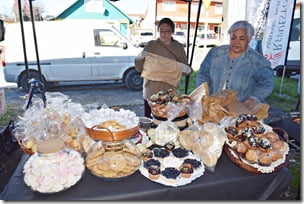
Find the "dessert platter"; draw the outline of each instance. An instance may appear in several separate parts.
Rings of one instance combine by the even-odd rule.
[[[272,173],[277,171],[286,166],[288,159],[287,159],[289,150],[288,141],[288,135],[283,129],[284,137],[283,137],[276,133],[277,128],[273,128],[258,120],[255,115],[249,114],[243,114],[238,116],[235,120],[231,120],[230,124],[225,127],[225,131],[229,141],[225,143],[224,150],[227,155],[235,164],[248,171],[259,174],[262,173]]]
[[[62,148],[64,143],[57,140],[51,141],[57,146],[54,148],[50,148],[48,144],[51,144],[46,142],[39,144],[42,150],[46,150],[41,152],[39,148],[38,152],[37,152],[30,156],[26,163],[25,163],[23,171],[24,175],[24,182],[32,191],[45,194],[55,193],[63,191],[68,189],[75,185],[82,177],[84,173],[85,168],[84,164],[84,160],[79,152],[71,149],[66,148]],[[63,145],[59,145],[60,142]]]
[[[190,183],[197,178],[203,175],[205,171],[204,164],[200,160],[200,158],[195,155],[190,151],[182,147],[175,147],[174,143],[167,142],[164,146],[154,144],[142,151],[142,159],[143,161],[139,169],[140,173],[144,176],[150,180],[164,185],[171,186],[175,187],[185,185]]]

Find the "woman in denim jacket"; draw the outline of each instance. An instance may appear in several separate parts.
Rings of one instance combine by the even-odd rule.
[[[246,21],[237,21],[229,28],[228,32],[230,36],[230,45],[224,45],[212,48],[203,61],[200,67],[196,80],[196,86],[200,85],[204,82],[208,82],[209,91],[210,95],[222,90],[228,89],[229,90],[236,90],[238,93],[238,100],[241,102],[249,102],[250,100],[254,100],[258,102],[265,102],[265,99],[272,93],[274,86],[274,73],[270,62],[258,52],[248,46],[251,39],[254,34],[254,27]]]

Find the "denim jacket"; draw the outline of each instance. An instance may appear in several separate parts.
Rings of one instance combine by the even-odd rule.
[[[249,47],[243,55],[233,60],[229,56],[229,45],[224,45],[212,48],[207,55],[201,64],[199,71],[196,78],[196,86],[200,85],[204,82],[208,82],[209,91],[210,95],[224,89],[235,90],[238,92],[238,101],[243,102],[250,97],[257,98],[261,102],[265,102],[265,99],[272,93],[274,86],[274,73],[269,61],[256,51]]]

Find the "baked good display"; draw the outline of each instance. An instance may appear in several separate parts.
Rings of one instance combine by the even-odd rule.
[[[28,159],[23,168],[24,178],[25,183],[31,190],[42,193],[56,193],[67,189],[73,186],[82,178],[85,168],[84,164],[84,160],[81,155],[77,151],[69,149],[63,149],[58,152],[47,154],[35,153]]]
[[[81,120],[82,120],[89,135],[95,140],[100,140],[110,142],[123,140],[129,138],[137,133],[139,129],[139,119],[133,111],[121,109],[117,111],[113,109],[109,108],[104,108],[97,110],[92,110],[81,115]]]
[[[115,142],[102,142],[100,141],[94,144],[90,151],[87,155],[85,164],[92,174],[100,178],[108,180],[115,180],[126,177],[132,174],[137,171],[141,163],[141,156],[139,151],[137,147],[132,143],[126,140],[125,141]]]
[[[288,154],[289,148],[288,143],[288,134],[283,130],[285,138],[281,138],[274,130],[275,129],[265,124],[261,121],[258,121],[255,115],[246,114],[242,114],[234,120],[230,121],[225,129],[232,129],[232,127],[237,129],[239,133],[231,137],[229,132],[226,131],[227,136],[228,140],[225,145],[224,149],[229,158],[235,163],[241,167],[249,171],[256,173],[271,173],[276,171],[286,165],[286,158]]]
[[[173,118],[180,117],[186,115],[185,105],[188,103],[192,103],[192,99],[189,96],[185,95],[178,95],[176,91],[172,89],[170,89],[163,91],[159,91],[158,93],[154,94],[149,98],[148,103],[151,109],[152,114],[155,116],[162,118],[168,118],[169,115],[172,114],[176,117]],[[171,104],[174,106],[178,106],[183,107],[180,111],[175,113],[174,111],[179,110],[177,109],[172,109],[171,111]]]
[[[178,146],[172,150],[172,152],[167,151],[164,146],[154,145],[149,146],[151,147],[147,147],[148,152],[151,151],[153,152],[153,157],[141,163],[139,170],[143,176],[155,182],[170,186],[178,186],[185,185],[191,182],[204,174],[205,168],[199,157],[195,155],[191,152],[183,148]],[[154,152],[161,153],[157,157]],[[147,151],[144,149],[143,153]],[[160,170],[160,175],[158,170],[158,169]]]

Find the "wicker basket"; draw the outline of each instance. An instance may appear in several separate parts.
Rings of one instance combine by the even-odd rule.
[[[17,141],[20,147],[24,152],[26,154],[31,155],[35,153],[30,149],[25,146],[22,142],[21,140],[20,142],[20,140],[16,138]]]
[[[168,112],[170,108],[170,106],[163,104],[159,105],[161,104],[157,104],[150,102],[152,101],[148,101],[148,103],[151,109],[152,114],[158,117],[163,118],[168,118]],[[177,117],[182,117],[186,115],[186,110],[182,110]]]
[[[95,140],[100,140],[109,142],[120,141],[131,137],[131,136],[136,134],[139,129],[139,126],[136,126],[132,128],[120,131],[114,132],[105,127],[102,127],[102,129],[99,129],[100,127],[100,125],[95,125],[94,126],[90,128],[86,127],[86,129],[91,137]],[[98,128],[96,127],[98,126]]]
[[[239,154],[231,147],[227,144],[225,143],[223,148],[226,154],[230,160],[238,166],[250,172],[258,174],[263,174],[262,172],[258,171],[258,169],[249,165],[245,164],[241,159]],[[278,134],[280,137],[288,143],[289,140],[288,135],[286,131],[280,128],[275,127],[275,128],[272,129],[276,132],[281,131],[279,132],[283,133],[283,137],[281,134]],[[279,171],[281,169],[287,165],[289,159],[288,154],[287,154],[283,163],[275,167],[272,173]],[[237,159],[233,154],[238,155],[238,157]],[[231,153],[232,150],[234,153],[235,154]]]

